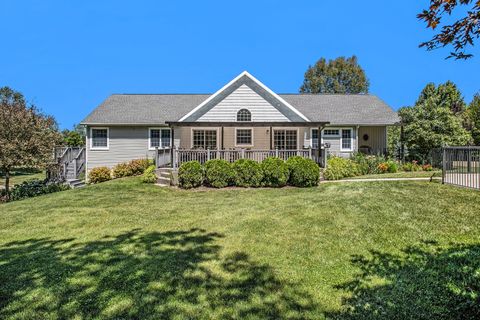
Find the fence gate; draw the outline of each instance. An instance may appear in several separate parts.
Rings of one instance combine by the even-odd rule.
[[[480,189],[480,147],[446,147],[443,151],[443,167],[442,182],[446,184],[450,184],[469,188]]]

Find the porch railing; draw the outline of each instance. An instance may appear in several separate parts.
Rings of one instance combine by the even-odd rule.
[[[249,159],[260,162],[269,157],[277,157],[285,161],[294,156],[298,156],[312,159],[324,167],[326,158],[326,149],[321,149],[321,156],[318,155],[318,149],[314,149],[282,150],[278,149],[272,150],[257,150],[241,149],[219,150],[199,150],[171,148],[165,148],[163,149],[157,149],[156,156],[156,161],[157,167],[171,166],[174,168],[178,168],[182,163],[190,161],[197,161],[203,164],[207,161],[213,159],[222,159],[231,162],[241,159]]]
[[[78,178],[81,173],[85,170],[85,147],[55,147],[53,153],[54,161],[60,168],[59,174],[62,179],[73,178]]]

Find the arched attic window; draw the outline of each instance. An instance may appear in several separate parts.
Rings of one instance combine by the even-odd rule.
[[[250,122],[251,120],[251,113],[249,110],[245,109],[242,109],[237,112],[237,121],[242,122]]]

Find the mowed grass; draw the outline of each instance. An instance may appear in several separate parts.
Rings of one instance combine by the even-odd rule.
[[[317,188],[198,190],[190,191],[160,188],[140,183],[139,178],[127,178],[88,187],[0,205],[0,318],[25,319],[98,319],[121,318],[154,319],[221,319],[236,318],[259,319],[323,319],[476,319],[480,314],[480,192],[425,182],[385,182],[324,184]]]
[[[348,178],[344,178],[347,179],[376,179],[403,178],[430,178],[432,177],[437,178],[441,178],[442,176],[442,172],[440,171],[420,171],[406,172],[402,171],[402,172],[393,173],[375,174],[365,175]]]

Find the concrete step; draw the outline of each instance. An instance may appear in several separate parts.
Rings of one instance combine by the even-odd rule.
[[[157,184],[161,185],[170,186],[171,182],[170,178],[160,177],[157,180]]]
[[[81,188],[85,186],[85,185],[84,181],[77,179],[67,179],[67,183],[73,188]]]

